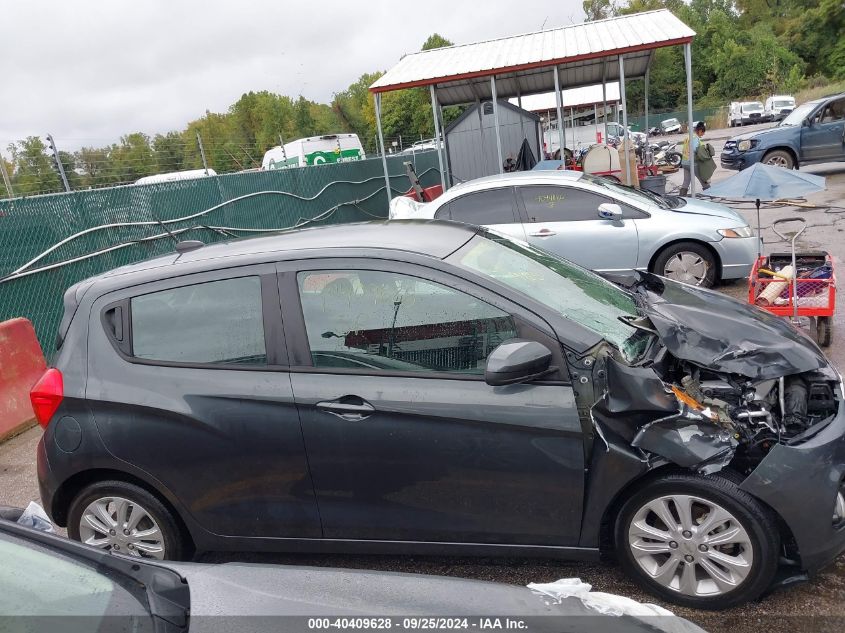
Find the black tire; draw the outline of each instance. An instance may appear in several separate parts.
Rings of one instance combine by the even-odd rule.
[[[617,520],[615,532],[615,543],[621,567],[640,587],[672,603],[688,607],[711,610],[724,610],[757,599],[770,587],[777,571],[780,547],[780,538],[775,517],[752,496],[739,489],[733,478],[717,475],[705,476],[694,474],[670,474],[650,482],[632,494],[622,507]],[[667,587],[652,578],[635,559],[629,546],[628,531],[632,521],[640,509],[651,501],[668,495],[689,495],[719,506],[732,515],[746,533],[752,549],[750,554],[751,566],[745,578],[731,590],[711,595],[686,595],[678,590]],[[686,563],[681,562],[679,568],[685,569]]]
[[[795,169],[795,162],[791,154],[784,150],[773,150],[766,153],[761,161],[765,164],[782,167],[786,169]]]
[[[666,247],[660,251],[654,261],[651,272],[662,276],[666,276],[666,266],[672,258],[684,253],[693,253],[702,259],[706,264],[706,273],[701,282],[697,284],[691,284],[706,288],[710,288],[714,286],[718,278],[718,270],[719,266],[715,257],[707,247],[699,243],[687,241],[676,243]],[[679,281],[685,280],[675,278]]]
[[[833,325],[831,317],[818,317],[816,325],[817,341],[820,347],[827,347],[831,344],[833,336]]]
[[[107,497],[121,497],[141,507],[157,524],[163,538],[165,560],[186,560],[191,556],[193,548],[189,537],[181,530],[177,519],[158,498],[143,488],[136,485],[118,480],[109,480],[90,484],[78,493],[70,505],[67,529],[69,537],[81,542],[80,525],[84,511],[92,503],[99,499]]]
[[[676,168],[680,166],[682,161],[682,154],[675,152],[667,154],[667,161],[669,165]]]

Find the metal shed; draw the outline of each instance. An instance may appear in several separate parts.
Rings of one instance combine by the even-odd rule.
[[[436,137],[440,139],[441,121],[440,110],[443,106],[491,100],[494,106],[494,124],[498,131],[498,100],[552,91],[556,94],[557,119],[562,120],[561,90],[616,80],[620,82],[624,125],[627,129],[627,114],[625,88],[626,79],[644,78],[648,93],[648,72],[655,49],[682,44],[685,56],[689,135],[692,140],[692,106],[691,45],[695,32],[668,10],[662,9],[521,35],[424,51],[404,56],[397,64],[369,87],[375,98],[376,117],[382,156],[384,151],[381,123],[381,93],[416,87],[428,87],[431,95]],[[442,148],[439,152],[442,185],[447,187]],[[497,133],[497,153],[500,165],[503,160],[501,141]],[[386,162],[383,158],[388,197],[391,197]],[[564,146],[564,128],[560,126],[560,146]],[[689,191],[694,194],[695,178]],[[626,170],[630,171],[626,152]]]
[[[469,108],[445,129],[446,150],[450,174],[460,182],[495,174],[500,172],[500,166],[497,162],[497,143],[492,101],[483,101]],[[516,159],[524,140],[527,140],[536,160],[540,160],[540,117],[500,99],[498,104],[499,118],[499,133],[504,157]]]

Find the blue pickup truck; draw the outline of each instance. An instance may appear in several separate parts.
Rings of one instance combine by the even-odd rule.
[[[797,168],[804,165],[845,160],[845,93],[807,102],[797,107],[779,124],[772,128],[739,135],[726,142],[720,158],[721,166],[728,169],[741,170],[758,162],[788,168]]]

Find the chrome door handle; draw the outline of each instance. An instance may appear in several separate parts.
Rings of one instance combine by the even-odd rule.
[[[529,233],[529,236],[534,237],[550,237],[556,235],[556,232],[546,228],[544,228],[535,232]]]
[[[369,403],[361,398],[346,396],[336,400],[319,402],[315,405],[317,409],[327,412],[349,421],[357,421],[365,419],[375,412],[375,408]]]

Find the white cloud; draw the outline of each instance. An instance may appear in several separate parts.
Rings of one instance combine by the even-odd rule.
[[[77,0],[66,2],[5,0],[0,15],[0,152],[15,139],[52,132],[61,148],[72,150],[82,145],[105,145],[132,131],[154,133],[183,128],[188,121],[202,116],[206,110],[224,111],[246,90],[265,90],[326,102],[364,73],[390,68],[404,53],[416,51],[430,34],[436,32],[459,44],[531,31],[582,21],[581,0],[542,0],[466,2],[431,0],[423,4],[388,0],[295,2],[260,0],[238,3],[195,0]]]

